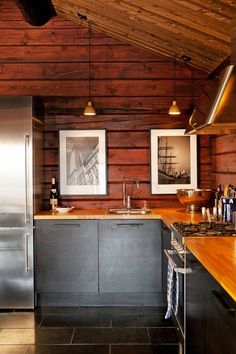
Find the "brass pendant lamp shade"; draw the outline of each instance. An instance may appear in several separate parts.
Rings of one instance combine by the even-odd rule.
[[[84,110],[84,115],[89,115],[91,116],[96,115],[96,112],[94,107],[93,106],[91,101],[90,100]]]
[[[173,63],[174,75],[174,99],[171,106],[170,105],[169,112],[168,110],[169,115],[177,115],[181,114],[181,112],[177,104],[175,97],[175,93],[176,89],[175,87],[176,73],[176,63],[174,59]]]
[[[96,113],[95,109],[92,104],[91,99],[91,67],[90,63],[91,59],[91,23],[89,20],[88,24],[89,36],[89,46],[88,50],[89,56],[88,60],[89,68],[89,98],[88,103],[84,110],[84,115],[88,116],[92,116],[96,115]]]
[[[172,104],[169,109],[169,112],[167,112],[171,115],[177,115],[181,114],[181,113],[176,101],[174,99],[172,103]]]

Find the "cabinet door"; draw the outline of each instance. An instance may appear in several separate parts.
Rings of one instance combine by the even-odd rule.
[[[210,275],[192,253],[188,251],[187,256],[187,260],[190,267],[194,272],[187,274],[185,279],[186,285],[186,354],[207,354],[206,349],[206,319],[207,301],[207,297],[209,293],[210,285]]]
[[[219,286],[212,290],[211,290],[208,297],[207,316],[207,347],[206,354],[236,354],[236,342],[235,338],[236,328],[236,305],[232,298]]]
[[[162,292],[162,272],[161,243],[161,235],[160,224],[158,221],[146,220],[138,220],[103,220],[99,222],[99,290],[101,293],[130,292]]]
[[[0,234],[0,308],[34,308],[34,284],[33,277],[34,273],[33,264],[33,230],[1,229]]]
[[[58,221],[51,220],[47,221],[38,221],[36,224],[36,248],[37,274],[36,282],[37,292],[98,292],[98,241],[97,220],[56,220]]]
[[[236,353],[236,343],[235,339],[236,321],[236,306],[234,301],[230,297],[210,274],[193,255],[189,252],[186,257],[191,258],[193,273],[187,274],[186,279],[186,354],[232,354]]]

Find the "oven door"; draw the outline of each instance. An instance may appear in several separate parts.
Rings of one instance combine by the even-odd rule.
[[[190,268],[186,266],[186,252],[183,248],[180,252],[176,251],[173,246],[173,249],[169,250],[164,249],[164,253],[167,258],[170,265],[176,273],[178,273],[179,290],[178,299],[178,304],[177,313],[172,306],[171,313],[174,322],[177,327],[178,331],[180,347],[179,353],[185,353],[185,336],[186,330],[185,326],[186,320],[186,311],[185,313],[186,305],[186,298],[185,283],[186,285],[185,277],[193,271]],[[168,283],[168,278],[167,281]]]

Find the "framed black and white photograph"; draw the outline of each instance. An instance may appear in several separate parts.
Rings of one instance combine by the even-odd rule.
[[[60,172],[60,195],[106,195],[107,191],[106,159],[106,130],[63,130],[59,132],[59,140]]]
[[[177,189],[188,189],[197,188],[197,140],[196,136],[192,136],[184,135],[185,129],[170,129],[166,130],[162,129],[151,129],[151,194],[175,194]]]

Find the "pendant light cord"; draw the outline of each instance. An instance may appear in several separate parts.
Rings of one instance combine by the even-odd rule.
[[[88,28],[89,40],[88,42],[89,46],[88,51],[88,55],[89,71],[89,102],[91,98],[91,81],[90,83],[91,79],[91,21],[89,21],[88,24]]]
[[[174,96],[173,94],[174,97],[175,102],[176,100],[176,81],[175,83],[176,79],[176,61],[174,57],[173,63],[174,75],[173,74],[174,78],[174,83],[173,87],[174,91]]]

